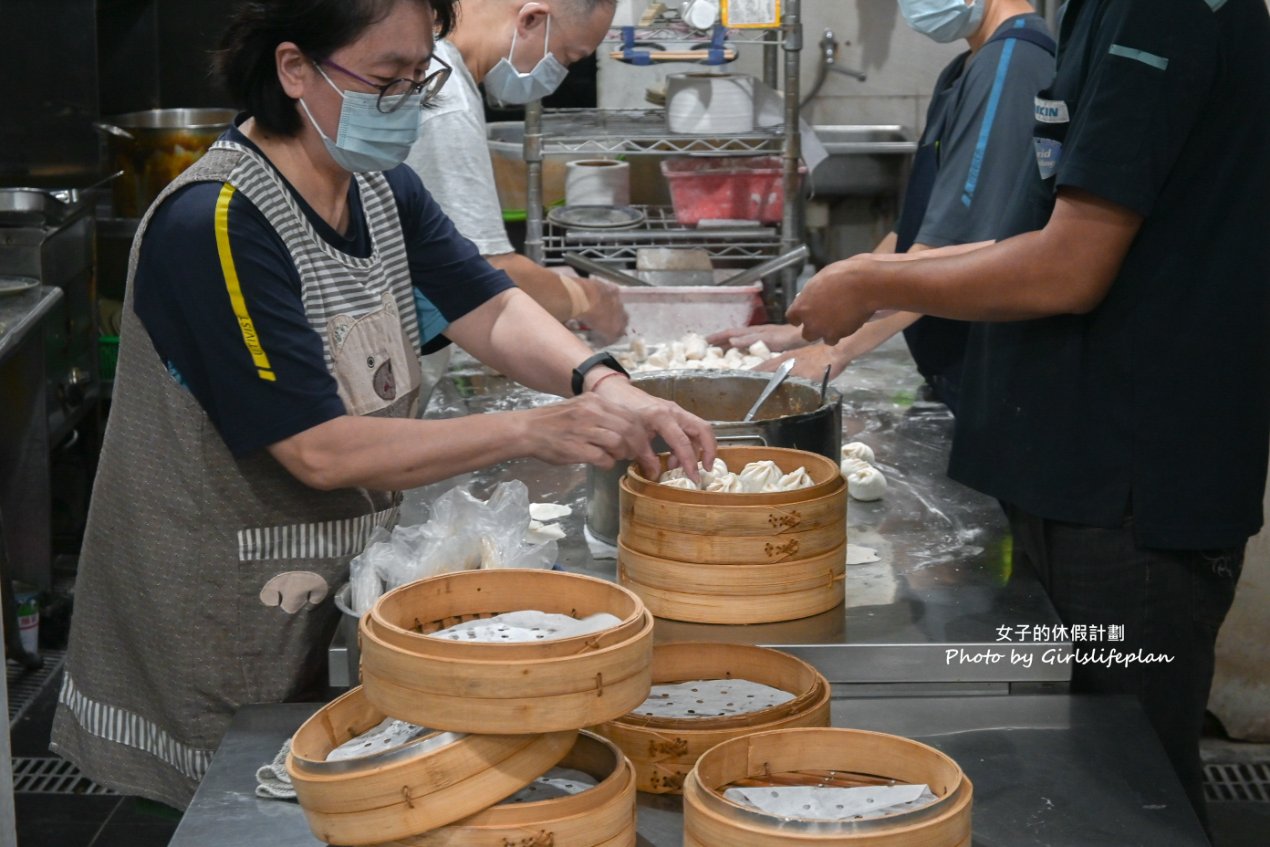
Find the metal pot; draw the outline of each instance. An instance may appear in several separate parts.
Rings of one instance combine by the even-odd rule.
[[[655,396],[674,401],[687,410],[711,422],[714,433],[723,443],[792,448],[818,453],[836,461],[840,458],[842,430],[841,419],[841,394],[830,387],[822,403],[819,386],[800,379],[788,379],[763,405],[756,420],[742,423],[742,418],[769,380],[769,374],[730,371],[710,372],[680,371],[636,375],[635,385]],[[619,529],[618,483],[629,463],[621,462],[607,471],[589,466],[587,480],[587,527],[593,536],[609,544],[615,544]],[[663,452],[667,447],[658,440],[654,446]]]
[[[113,166],[123,172],[123,176],[115,181],[113,197],[116,215],[129,218],[139,217],[167,185],[202,155],[215,140],[230,126],[236,113],[233,109],[210,108],[173,108],[127,113],[109,117],[93,124],[105,136]]]

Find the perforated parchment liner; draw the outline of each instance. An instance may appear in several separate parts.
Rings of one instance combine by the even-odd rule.
[[[595,777],[576,769],[560,767],[555,767],[518,792],[502,803],[519,803],[538,802],[578,794],[596,787],[598,783]]]
[[[385,718],[380,724],[334,748],[326,757],[327,762],[343,761],[381,755],[400,749],[430,733],[430,729],[392,718]],[[438,733],[419,742],[411,749],[412,754],[420,754],[443,747],[462,738],[463,733]]]
[[[794,819],[836,822],[873,819],[920,809],[939,800],[926,785],[897,785],[893,786],[834,787],[830,786],[788,786],[730,787],[723,792],[724,798],[773,816]]]
[[[568,615],[531,610],[520,610],[501,614],[488,618],[472,620],[429,634],[429,637],[465,642],[504,643],[530,643],[536,641],[561,639],[598,632],[618,626],[623,622],[613,614],[597,613],[579,620]]]
[[[742,679],[715,679],[653,685],[649,697],[632,712],[637,715],[666,718],[692,718],[721,717],[758,711],[774,707],[795,699],[797,695],[764,684]]]

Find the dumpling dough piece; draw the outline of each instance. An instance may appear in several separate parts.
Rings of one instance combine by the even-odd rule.
[[[859,459],[871,465],[875,464],[875,456],[873,450],[866,444],[857,441],[846,444],[841,448],[841,458],[844,460],[850,458]]]
[[[768,486],[777,484],[784,475],[780,468],[771,459],[747,464],[738,475],[744,491],[748,493],[760,493]]]
[[[772,352],[762,340],[758,340],[751,344],[747,351],[750,356],[758,357],[764,360],[772,356]]]
[[[846,478],[849,495],[854,499],[861,501],[873,501],[881,499],[886,491],[887,485],[885,478],[879,470],[871,466],[854,469]]]

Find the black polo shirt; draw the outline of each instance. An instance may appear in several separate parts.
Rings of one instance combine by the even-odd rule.
[[[1043,228],[1060,187],[1083,189],[1142,214],[1146,219],[1104,301],[1089,314],[975,326],[967,353],[965,381],[950,470],[952,477],[1044,518],[1096,526],[1120,526],[1130,515],[1139,545],[1152,548],[1205,549],[1240,545],[1260,528],[1270,430],[1270,20],[1264,0],[1069,0],[1061,23],[1057,71],[1053,87],[1037,95],[1035,143],[1038,167],[1012,204],[1011,233]]]

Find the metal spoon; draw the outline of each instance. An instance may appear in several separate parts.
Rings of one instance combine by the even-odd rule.
[[[783,362],[774,373],[756,401],[742,419],[743,422],[751,421],[764,403],[786,379],[796,364],[796,360],[791,358]]]
[[[823,376],[820,394],[820,405],[823,406],[827,396],[827,390],[830,379],[831,365],[826,365]]]

